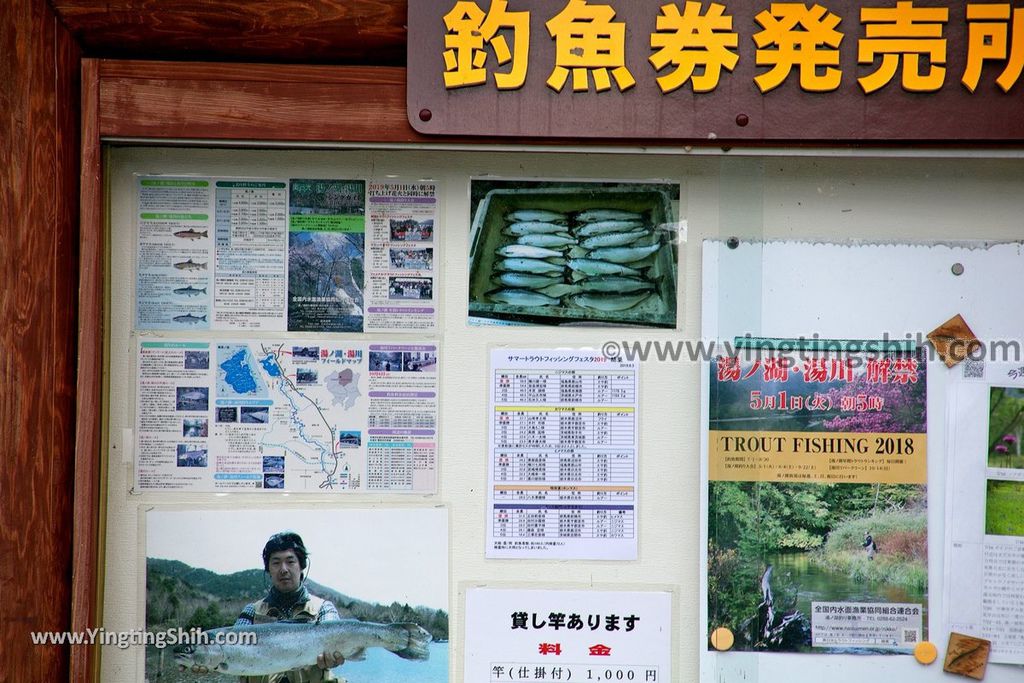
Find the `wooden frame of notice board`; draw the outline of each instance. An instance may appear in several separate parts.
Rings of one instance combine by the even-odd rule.
[[[3,434],[10,447],[4,482],[20,495],[7,496],[9,542],[17,548],[24,533],[54,539],[33,549],[34,571],[13,594],[14,610],[31,607],[26,617],[0,626],[0,642],[8,646],[13,671],[31,679],[96,679],[99,648],[83,645],[47,648],[17,648],[29,628],[82,631],[100,624],[105,466],[104,417],[106,236],[104,211],[103,144],[135,139],[158,143],[199,139],[210,145],[252,141],[337,144],[478,143],[481,139],[427,138],[410,129],[405,110],[406,1],[320,0],[315,22],[288,23],[277,2],[245,3],[223,0],[196,3],[109,1],[99,6],[90,0],[13,0],[0,8],[0,21],[13,46],[3,57],[12,77],[4,81],[1,107],[13,127],[1,144],[11,159],[6,213],[14,247],[5,261],[6,369],[13,378],[3,396]],[[270,66],[239,64],[237,60],[382,65],[377,67]],[[223,63],[132,61],[111,58],[227,60]],[[684,154],[683,145],[718,147],[722,142],[678,141],[674,153]],[[536,140],[507,139],[504,144],[547,144]],[[42,590],[52,599],[41,605],[35,598]]]
[[[703,254],[702,337],[742,345],[748,336],[776,348],[787,342],[790,349],[818,348],[832,340],[847,349],[851,340],[881,340],[875,348],[923,347],[927,334],[960,312],[982,341],[1024,339],[1024,302],[990,295],[1006,282],[1017,280],[1024,269],[1024,251],[1019,243],[970,243],[914,244],[878,243],[840,244],[774,241],[706,241]],[[845,681],[871,677],[887,680],[938,680],[950,632],[943,567],[946,497],[951,485],[946,478],[946,393],[953,373],[977,373],[977,365],[963,364],[948,368],[941,357],[924,348],[927,367],[927,583],[926,596],[928,640],[938,648],[939,660],[927,668],[908,654],[886,654],[875,651],[847,654],[821,654],[801,652],[769,652],[763,647],[739,652],[715,651],[701,634],[701,681],[760,680],[817,681],[826,671],[841,667]],[[714,380],[710,363],[703,363],[702,390],[706,399],[702,408],[702,587],[709,582],[709,387]],[[1015,680],[1020,667],[989,664],[985,679],[997,682]],[[823,595],[821,589],[801,589],[796,564],[791,578],[780,560],[779,574],[785,573],[791,591]],[[718,626],[710,621],[710,595],[702,606],[702,620],[709,632]],[[834,273],[856,274],[856,287]]]

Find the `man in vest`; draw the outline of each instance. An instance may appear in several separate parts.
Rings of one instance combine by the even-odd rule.
[[[310,594],[304,585],[306,570],[308,566],[308,554],[300,536],[294,532],[286,531],[275,534],[267,541],[262,554],[264,569],[270,576],[272,585],[264,598],[245,607],[236,622],[236,627],[285,620],[294,622],[317,623],[340,620],[340,616],[333,603]],[[316,665],[265,676],[240,678],[240,683],[316,683],[339,680],[329,670],[345,662],[340,652],[326,652],[318,654]]]
[[[869,531],[865,533],[864,540],[862,544],[866,551],[867,556],[869,560],[873,560],[878,550],[877,545]]]

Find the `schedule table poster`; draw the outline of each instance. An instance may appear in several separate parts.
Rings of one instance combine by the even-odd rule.
[[[285,180],[144,176],[138,178],[137,211],[138,229],[136,295],[136,325],[137,329],[168,330],[284,330],[286,321],[288,184]]]
[[[494,349],[491,355],[491,381],[489,403],[489,464],[487,558],[604,559],[637,559],[638,364],[609,359],[594,351],[574,349]]]
[[[155,491],[372,492],[434,493],[437,489],[438,347],[436,343],[383,344],[332,339],[170,339],[146,337],[139,341],[136,405],[135,492]]]
[[[466,593],[466,647],[464,680],[468,683],[497,683],[505,681],[552,681],[666,683],[671,682],[671,596],[668,592],[645,591],[582,591],[473,588]]]

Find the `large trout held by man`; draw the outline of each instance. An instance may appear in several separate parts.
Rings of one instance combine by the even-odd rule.
[[[427,660],[432,636],[417,624],[409,623],[384,624],[347,619],[316,624],[280,622],[213,629],[207,632],[210,639],[208,644],[189,644],[176,648],[175,657],[177,663],[188,668],[198,665],[221,674],[236,676],[258,676],[281,672],[316,664],[317,656],[324,652],[340,652],[346,661],[359,661],[365,658],[365,649],[369,647],[382,647],[405,659],[416,660]],[[216,633],[237,633],[250,632],[255,634],[255,644],[235,645],[215,644]],[[223,642],[239,642],[238,638],[228,637]]]

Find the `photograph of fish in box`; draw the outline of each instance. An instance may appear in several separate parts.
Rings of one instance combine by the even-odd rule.
[[[469,321],[475,325],[583,325],[675,328],[677,323],[678,238],[680,185],[655,182],[561,182],[476,179],[471,181],[472,226],[470,240]]]
[[[166,640],[145,643],[145,680],[169,683],[212,681],[346,681],[350,683],[447,683],[449,679],[448,624],[448,525],[446,509],[417,507],[360,509],[320,507],[313,509],[280,508],[213,510],[150,509],[146,514],[146,633]],[[265,479],[271,487],[285,476],[265,461]]]

